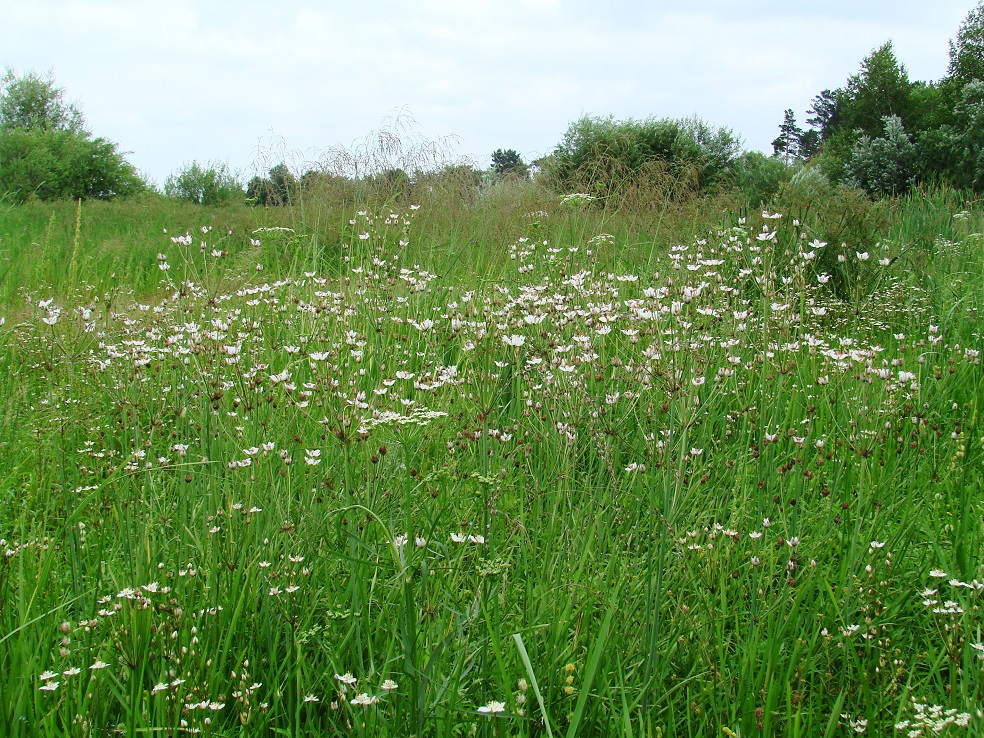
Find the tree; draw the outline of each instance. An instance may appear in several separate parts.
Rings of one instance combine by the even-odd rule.
[[[55,84],[51,71],[42,76],[33,71],[19,77],[9,66],[0,80],[0,127],[28,131],[62,131],[67,130],[80,132],[85,129],[83,116],[74,103],[65,103],[64,90]]]
[[[847,165],[847,184],[866,190],[872,196],[902,194],[912,185],[916,173],[917,159],[917,150],[910,136],[906,133],[901,119],[897,116],[886,116],[883,121],[884,135],[878,138],[863,136],[856,143],[850,160]]]
[[[524,179],[528,178],[529,172],[529,167],[523,160],[519,153],[512,149],[505,150],[498,149],[492,153],[492,168],[495,173],[501,177],[508,175],[512,175]]]
[[[888,41],[863,59],[859,73],[848,79],[846,88],[837,92],[840,113],[842,118],[841,125],[872,137],[878,136],[883,128],[883,119],[887,116],[897,116],[906,124],[910,124],[913,111],[912,90],[913,86],[903,65],[895,57],[892,41]]]
[[[297,195],[299,188],[298,182],[285,164],[280,163],[270,169],[266,178],[255,176],[247,184],[246,199],[254,204],[268,206],[278,206],[291,204]]]
[[[795,161],[800,157],[799,142],[803,132],[796,123],[793,109],[787,109],[784,113],[784,119],[780,127],[780,134],[772,143],[775,158],[783,158],[784,163],[788,165],[791,159]]]
[[[31,197],[42,199],[83,198],[107,199],[132,194],[144,188],[144,183],[113,142],[93,135],[85,128],[82,114],[75,105],[65,102],[63,90],[55,84],[50,73],[43,77],[33,71],[20,77],[8,68],[0,82],[0,191],[15,201],[23,201]]]
[[[192,165],[187,165],[177,172],[169,176],[164,185],[165,195],[172,199],[183,200],[201,205],[210,206],[242,199],[244,192],[241,184],[225,163],[211,163],[203,167],[193,160]]]
[[[958,30],[956,38],[950,41],[949,56],[948,77],[956,82],[959,88],[974,80],[984,81],[984,2],[981,2],[967,15]]]
[[[798,149],[800,158],[806,161],[810,160],[819,152],[821,140],[821,135],[819,131],[815,129],[801,131],[799,135],[798,144]]]
[[[814,116],[807,119],[807,123],[813,128],[819,131],[821,141],[826,141],[840,125],[842,120],[839,96],[839,92],[826,89],[813,99],[812,106],[809,111]]]
[[[984,81],[974,79],[963,87],[960,100],[955,109],[955,116],[957,124],[950,137],[955,169],[953,175],[954,183],[960,186],[970,187],[977,192],[984,192]]]

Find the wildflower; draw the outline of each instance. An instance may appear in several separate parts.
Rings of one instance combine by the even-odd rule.
[[[385,691],[392,691],[398,689],[398,684],[391,679],[385,679],[380,688]]]
[[[43,685],[39,687],[39,690],[44,691],[54,691],[59,687],[60,682],[56,681],[48,681]]]
[[[342,675],[335,673],[334,678],[344,684],[350,685],[355,684],[357,680],[350,672],[347,672]]]
[[[349,702],[353,705],[369,706],[378,702],[379,698],[376,696],[371,696],[366,693],[360,693]]]
[[[492,700],[485,705],[479,707],[478,712],[485,714],[493,714],[500,713],[505,711],[505,703]]]

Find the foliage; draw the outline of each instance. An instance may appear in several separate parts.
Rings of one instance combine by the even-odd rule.
[[[769,203],[796,171],[795,167],[786,163],[783,159],[767,156],[760,152],[750,151],[742,154],[736,162],[734,169],[734,184],[740,195],[741,200],[753,208],[761,207]]]
[[[69,130],[40,130],[0,129],[0,190],[14,201],[21,202],[33,197],[43,200],[68,199],[109,199],[128,196],[144,189],[145,185],[132,166],[126,161],[113,142],[100,138],[94,138],[88,133]]]
[[[298,194],[298,182],[285,163],[280,163],[270,169],[267,177],[254,176],[247,185],[246,196],[247,200],[256,205],[269,206],[282,206],[291,204]]]
[[[212,206],[240,199],[245,195],[242,186],[237,178],[225,163],[212,163],[202,166],[194,161],[168,177],[164,186],[164,194],[170,198],[208,206]]]
[[[917,163],[917,150],[910,136],[906,133],[901,119],[894,115],[884,117],[884,135],[875,139],[864,134],[856,143],[847,166],[847,183],[865,190],[873,196],[896,195],[904,193],[914,181]]]
[[[787,166],[791,161],[796,161],[800,156],[799,140],[803,132],[796,123],[793,109],[787,109],[784,113],[784,119],[780,127],[780,134],[772,143],[774,154],[777,158],[781,158]]]
[[[17,263],[0,330],[0,717],[10,738],[115,734],[465,736],[893,735],[895,725],[979,736],[982,688],[982,461],[980,310],[984,309],[983,216],[977,204],[957,193],[917,192],[893,203],[825,183],[809,165],[783,189],[782,213],[682,217],[688,236],[654,239],[662,215],[564,208],[553,194],[533,214],[526,199],[507,213],[481,214],[485,199],[459,209],[452,190],[421,188],[430,205],[339,212],[345,236],[326,243],[289,208],[208,208],[157,198],[144,203],[30,204],[0,210],[0,264]],[[47,270],[68,262],[79,240],[85,282],[53,283]],[[495,191],[537,196],[541,184],[512,180],[493,183]],[[450,210],[459,228],[480,217],[488,225],[443,241]],[[872,233],[836,231],[838,222],[862,219]]]
[[[840,101],[836,92],[826,89],[813,99],[811,107],[808,112],[812,115],[806,120],[813,129],[818,130],[821,141],[826,141],[841,125]]]
[[[957,82],[959,88],[975,80],[984,81],[984,3],[980,3],[970,11],[958,29],[956,37],[950,41],[949,54],[948,78]]]
[[[64,90],[56,85],[51,75],[41,76],[32,71],[20,77],[8,68],[0,83],[0,192],[19,202],[34,197],[45,200],[65,198],[80,199],[106,199],[133,194],[143,189],[144,183],[113,142],[92,135],[84,126],[84,121],[77,107],[64,101]]]
[[[698,190],[709,190],[722,181],[730,172],[739,154],[739,142],[729,130],[713,127],[696,118],[679,120],[669,119],[622,120],[585,116],[570,125],[561,143],[556,147],[548,169],[560,188],[568,191],[585,190],[607,198],[631,185],[635,177],[652,173],[654,164],[656,170],[677,177],[694,176]]]
[[[851,128],[863,135],[878,136],[883,129],[883,119],[887,116],[898,116],[905,124],[909,123],[913,113],[912,90],[913,86],[904,67],[895,57],[893,45],[890,40],[863,58],[859,72],[848,79],[846,87],[838,92],[839,108],[843,126]]]
[[[51,71],[43,76],[34,71],[18,76],[13,69],[7,68],[0,82],[0,128],[34,131],[71,131],[80,132],[85,129],[84,119],[81,112],[74,103],[67,103],[64,98],[65,90],[55,84]]]
[[[816,161],[830,181],[853,185],[866,182],[866,191],[879,196],[901,193],[915,184],[947,183],[978,189],[983,185],[978,170],[977,93],[966,87],[984,75],[984,4],[979,3],[966,17],[950,45],[950,61],[947,76],[937,82],[911,81],[905,68],[896,57],[891,40],[874,50],[862,60],[860,70],[849,78],[843,88],[822,91],[813,101],[808,120],[820,145]],[[907,137],[897,132],[887,137],[882,130],[885,117],[898,117]],[[892,172],[876,173],[877,166],[894,161]]]
[[[529,176],[529,167],[523,160],[520,154],[512,149],[505,150],[498,149],[492,153],[492,169],[497,175],[502,176],[509,175],[525,179]]]
[[[954,182],[959,186],[968,187],[977,192],[984,192],[984,80],[975,80],[965,85],[961,94],[961,99],[955,108],[956,125],[949,141],[955,160],[955,171]]]

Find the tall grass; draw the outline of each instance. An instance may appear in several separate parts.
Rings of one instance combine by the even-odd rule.
[[[0,674],[0,713],[8,734],[405,735],[889,735],[906,719],[908,730],[980,733],[984,681],[981,627],[981,310],[984,294],[981,212],[952,192],[925,193],[898,204],[873,243],[823,245],[825,214],[729,213],[725,201],[654,208],[563,207],[547,190],[513,181],[468,200],[449,184],[420,193],[419,210],[389,196],[361,207],[303,199],[282,210],[209,210],[142,204],[34,206],[4,211],[0,245],[18,284],[3,283],[7,319],[0,332]],[[118,299],[91,299],[86,284],[116,287]]]

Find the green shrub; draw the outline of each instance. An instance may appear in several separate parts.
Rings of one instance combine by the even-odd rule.
[[[708,190],[722,181],[731,172],[739,152],[739,141],[729,130],[714,128],[696,118],[682,120],[649,118],[641,121],[632,119],[618,121],[614,119],[586,116],[570,125],[562,141],[555,150],[547,167],[548,173],[559,188],[568,191],[590,191],[593,195],[604,198],[618,197],[625,189],[647,179],[665,186],[665,177],[693,179],[697,190]]]
[[[897,195],[906,192],[914,181],[917,162],[917,150],[911,138],[905,131],[901,119],[894,115],[884,117],[884,137],[873,138],[863,135],[855,144],[847,169],[846,184],[863,189],[872,195]]]
[[[242,199],[245,191],[238,179],[229,169],[225,163],[211,163],[203,167],[194,161],[169,177],[164,186],[165,193],[169,198],[209,206]]]
[[[64,102],[64,90],[55,84],[50,73],[44,77],[32,71],[19,77],[9,67],[0,81],[0,191],[13,201],[22,202],[33,197],[46,200],[66,198],[79,199],[109,199],[134,193],[146,186],[112,141],[92,135],[85,127],[82,115],[77,106]]]
[[[734,183],[742,200],[751,207],[758,208],[768,203],[790,179],[797,171],[796,167],[785,163],[782,159],[755,151],[747,151],[737,160],[734,170]]]
[[[88,132],[68,130],[29,130],[0,128],[0,192],[4,192],[13,202],[22,202],[33,197],[44,200],[63,199],[111,199],[118,196],[127,196],[144,189],[145,185],[132,166],[123,157],[114,143],[103,138],[93,138]]]

